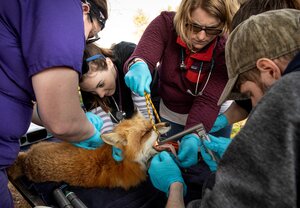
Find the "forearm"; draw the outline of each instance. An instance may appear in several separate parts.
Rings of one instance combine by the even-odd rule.
[[[228,120],[228,123],[232,125],[233,124],[242,120],[246,119],[248,115],[248,112],[244,109],[238,105],[234,102],[233,102],[229,108],[224,112],[224,114]]]
[[[194,101],[193,105],[189,113],[188,118],[186,123],[185,128],[186,129],[190,128],[200,123],[202,123],[207,131],[209,131],[212,127],[218,115],[220,108],[221,107],[213,107],[209,104],[201,104],[206,102],[201,101],[199,102],[200,99],[198,97],[197,101]]]
[[[183,184],[179,182],[174,182],[170,187],[169,191],[169,195],[167,203],[166,208],[183,208],[185,207],[184,203],[183,194]]]
[[[32,115],[32,122],[38,125],[43,126],[43,124],[40,118],[39,118],[37,106],[37,102],[36,104],[35,102]]]
[[[56,137],[66,141],[80,141],[88,138],[94,134],[94,126],[89,122],[80,106],[78,91],[78,73],[68,68],[54,68],[52,69],[46,70],[32,77],[32,81],[38,105],[39,116],[44,126]],[[54,79],[56,83],[52,83]]]

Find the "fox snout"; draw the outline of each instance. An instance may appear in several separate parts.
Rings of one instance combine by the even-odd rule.
[[[164,134],[168,132],[171,128],[171,126],[169,122],[162,122],[155,124],[156,129],[158,130],[160,134]]]

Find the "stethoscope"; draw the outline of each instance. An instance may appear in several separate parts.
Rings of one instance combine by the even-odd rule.
[[[180,69],[182,71],[186,71],[186,66],[185,62],[184,51],[182,47],[180,50],[181,54],[181,58]]]
[[[210,70],[208,76],[204,85],[200,91],[198,89],[199,81],[201,74],[203,66],[203,61],[201,61],[201,63],[199,67],[199,71],[195,88],[194,92],[193,92],[189,89],[188,88],[186,92],[194,97],[203,95],[203,93],[210,79],[214,66],[215,48],[218,41],[216,41],[214,47],[211,63]],[[185,53],[183,48],[181,46],[180,51],[180,59],[181,57],[180,65],[179,67],[181,71],[186,72],[187,68],[185,62]],[[192,64],[191,69],[193,66]]]
[[[112,99],[117,111],[116,110],[115,117],[111,112],[109,113],[113,120],[117,123],[118,123],[126,117],[126,113],[123,111],[122,110],[121,104],[118,104],[121,106],[119,107],[116,101],[112,95],[111,98]]]
[[[113,94],[111,97],[113,101],[115,106],[116,106],[116,111],[115,116],[117,120],[118,118],[118,122],[119,121],[123,120],[126,116],[126,111],[125,113],[122,109],[122,99],[120,82],[119,78],[119,74],[117,75],[118,89],[118,96],[119,100],[118,105],[113,96]],[[116,68],[116,70],[118,74],[118,70]]]

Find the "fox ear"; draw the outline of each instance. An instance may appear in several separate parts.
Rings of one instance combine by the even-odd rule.
[[[113,133],[106,133],[101,135],[101,137],[104,142],[113,146],[118,146],[118,143],[120,146],[120,144],[124,146],[127,145],[127,140],[123,138],[123,137],[116,133],[112,132]]]

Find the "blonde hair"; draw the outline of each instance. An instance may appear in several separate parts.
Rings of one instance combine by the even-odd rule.
[[[204,10],[209,14],[219,19],[223,28],[223,34],[228,33],[231,26],[231,22],[233,17],[235,13],[239,8],[239,4],[237,0],[182,0],[182,1],[175,15],[174,20],[174,26],[178,35],[180,36],[183,41],[187,44],[190,49],[191,47],[189,40],[189,32],[186,27],[186,24],[192,22],[191,14],[195,9],[200,8]]]

